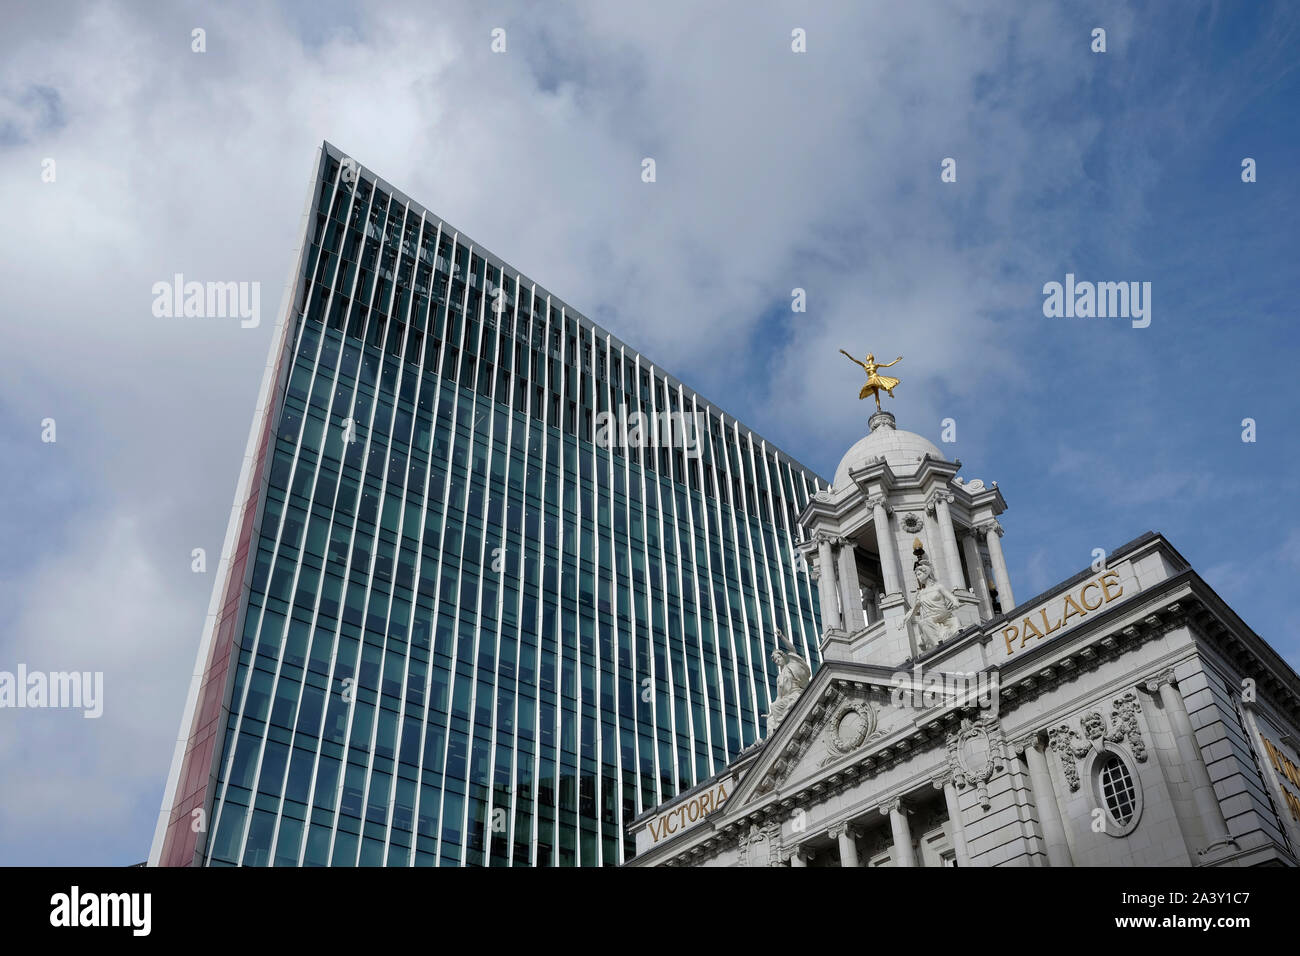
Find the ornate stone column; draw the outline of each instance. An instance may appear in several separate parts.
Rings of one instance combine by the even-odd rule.
[[[1013,746],[1017,753],[1024,753],[1030,776],[1034,800],[1043,834],[1050,866],[1074,866],[1067,838],[1045,754],[1045,744],[1040,733],[1034,732],[1016,741]]]
[[[966,555],[968,571],[973,578],[973,589],[980,602],[981,613],[984,620],[992,619],[993,613],[993,608],[991,596],[985,578],[982,560],[979,553],[975,533],[973,532],[962,537],[962,544]]]
[[[842,627],[837,597],[836,570],[833,556],[831,539],[828,535],[819,532],[815,538],[818,546],[819,558],[819,599],[821,607],[823,630]]]
[[[828,835],[838,841],[841,863],[841,867],[859,867],[860,865],[853,827],[845,822],[832,827],[828,831]]]
[[[843,628],[851,633],[863,627],[865,620],[853,542],[846,538],[838,537],[833,541],[838,550],[839,591],[843,613]]]
[[[951,774],[945,774],[943,777],[933,780],[932,784],[935,788],[943,791],[946,806],[952,829],[954,848],[958,867],[966,867],[970,865],[968,849],[965,836],[960,805],[955,785]]]
[[[1000,543],[1000,537],[1004,532],[1000,524],[995,520],[989,520],[979,524],[979,530],[986,538],[998,592],[999,602],[1004,613],[1016,606],[1003,552]]]
[[[813,855],[802,847],[796,847],[791,851],[790,862],[790,866],[795,867],[806,868],[808,864],[808,859]]]
[[[1168,669],[1145,682],[1147,692],[1158,693],[1163,708],[1169,720],[1178,751],[1190,785],[1198,816],[1205,828],[1210,843],[1198,852],[1202,856],[1214,854],[1223,850],[1237,848],[1236,842],[1230,835],[1222,809],[1210,778],[1183,698],[1177,687],[1172,669]]]
[[[937,522],[948,579],[947,584],[951,590],[966,589],[967,585],[963,578],[961,564],[949,505],[955,495],[943,489],[932,493],[926,503],[927,511],[934,514]]]
[[[885,594],[890,595],[902,592],[892,530],[889,524],[889,506],[883,495],[876,495],[868,499],[868,504],[873,508],[873,519],[884,580]]]
[[[896,867],[915,867],[916,863],[907,816],[908,812],[898,797],[893,800],[880,806],[880,813],[889,816],[893,840],[893,855]]]

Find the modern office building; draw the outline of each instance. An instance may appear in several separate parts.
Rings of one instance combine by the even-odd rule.
[[[620,863],[633,852],[626,826],[637,815],[712,776],[760,737],[778,673],[769,658],[781,630],[815,666],[821,611],[797,542],[796,518],[820,487],[816,476],[641,355],[326,143],[319,152],[293,270],[277,321],[151,854],[150,865],[599,865]]]

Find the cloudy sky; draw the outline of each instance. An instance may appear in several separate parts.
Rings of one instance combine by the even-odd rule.
[[[1009,503],[1004,542],[1018,596],[1032,596],[1150,528],[1163,532],[1249,624],[1298,667],[1300,640],[1291,598],[1300,569],[1296,266],[1300,12],[1293,4],[947,3],[708,4],[651,4],[36,3],[8,10],[0,44],[0,304],[5,346],[0,352],[0,669],[104,671],[105,715],[23,710],[0,713],[0,863],[128,864],[146,859],[212,583],[190,569],[192,548],[218,556],[273,321],[290,265],[316,147],[326,138],[825,476],[866,426],[859,371],[836,350],[903,357],[893,409],[901,426],[938,440],[942,419],[954,418],[965,475],[998,481]],[[193,279],[261,282],[264,322],[155,318],[150,287],[179,273]],[[1151,323],[1044,317],[1042,286],[1071,272],[1082,280],[1151,282]],[[791,289],[807,290],[807,312],[791,312]],[[641,182],[643,158],[656,160],[657,182]],[[940,182],[943,159],[956,160],[956,182]],[[1242,182],[1243,158],[1255,159],[1257,182]],[[793,29],[806,30],[806,53],[791,51]],[[42,420],[54,419],[57,441],[42,442]],[[1096,27],[1106,29],[1106,52],[1091,51]],[[506,30],[505,53],[490,49],[496,27]],[[1241,440],[1245,418],[1254,419],[1257,441]],[[206,52],[193,52],[194,29],[205,30]]]

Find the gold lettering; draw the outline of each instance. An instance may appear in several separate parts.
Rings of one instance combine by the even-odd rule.
[[[1101,576],[1100,581],[1106,603],[1123,595],[1123,587],[1119,583],[1118,571],[1109,571]],[[1113,584],[1120,589],[1114,594],[1110,594],[1110,586]]]
[[[1268,738],[1261,737],[1270,760],[1274,767],[1278,772],[1282,772],[1282,767],[1279,760],[1279,754]]]
[[[1022,623],[1022,635],[1021,646],[1024,647],[1028,640],[1030,635],[1031,630],[1034,636],[1041,639],[1043,635],[1032,622],[1029,617],[1025,617]]]
[[[1275,747],[1269,739],[1260,735],[1270,761],[1278,773],[1300,788],[1300,768],[1296,767],[1284,753]],[[1294,818],[1300,822],[1300,800],[1279,781],[1279,787]]]
[[[696,796],[684,804],[674,807],[656,819],[648,820],[647,825],[652,841],[656,843],[667,835],[676,833],[704,818],[711,812],[718,809],[725,800],[728,794],[726,786],[729,781],[723,781],[714,788]]]
[[[1100,588],[1099,584],[1095,581],[1093,581],[1084,586],[1081,591],[1080,598],[1083,605],[1088,611],[1095,610],[1103,605],[1104,601],[1098,601],[1095,605],[1089,604],[1086,597],[1086,593],[1089,588]]]
[[[1049,626],[1047,616],[1046,607],[1040,610],[1045,635],[1049,635],[1061,627],[1061,622],[1059,621],[1053,626]]]
[[[1061,624],[1063,626],[1069,621],[1070,616],[1085,616],[1087,612],[1081,608],[1075,601],[1071,595],[1067,594],[1064,599],[1065,603],[1065,609]]]
[[[1300,800],[1288,790],[1284,790],[1285,799],[1294,819],[1300,822]]]
[[[1013,653],[1012,643],[1019,635],[1019,631],[1018,627],[1014,625],[1010,625],[1004,629],[1003,633],[1008,655]]]

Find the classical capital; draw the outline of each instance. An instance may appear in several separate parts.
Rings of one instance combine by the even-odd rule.
[[[895,812],[906,814],[910,812],[903,804],[901,798],[895,797],[895,798],[880,805],[878,809],[882,815],[888,816]]]
[[[1176,683],[1172,667],[1166,669],[1146,679],[1143,685],[1146,691],[1153,694],[1157,693],[1162,685]]]
[[[1010,741],[1012,748],[1017,755],[1022,755],[1028,748],[1033,747],[1041,752],[1046,748],[1043,740],[1041,731],[1033,731]]]
[[[848,822],[843,822],[830,826],[827,831],[827,836],[832,839],[838,839],[847,834],[856,837],[855,829]]]
[[[951,770],[946,770],[937,776],[931,779],[932,787],[937,790],[942,790],[949,785],[954,783],[954,777]]]
[[[813,536],[813,540],[818,546],[830,543],[832,539],[830,535],[823,531],[818,531]]]
[[[927,513],[936,514],[940,503],[951,504],[954,500],[954,495],[946,490],[937,490],[930,495],[926,500],[925,505]]]
[[[992,533],[996,533],[999,537],[1004,535],[1004,530],[998,521],[993,519],[979,523],[975,528],[980,537],[986,537]]]
[[[873,495],[866,499],[867,505],[873,509],[879,507],[883,509],[887,515],[893,512],[892,507],[884,495]]]

